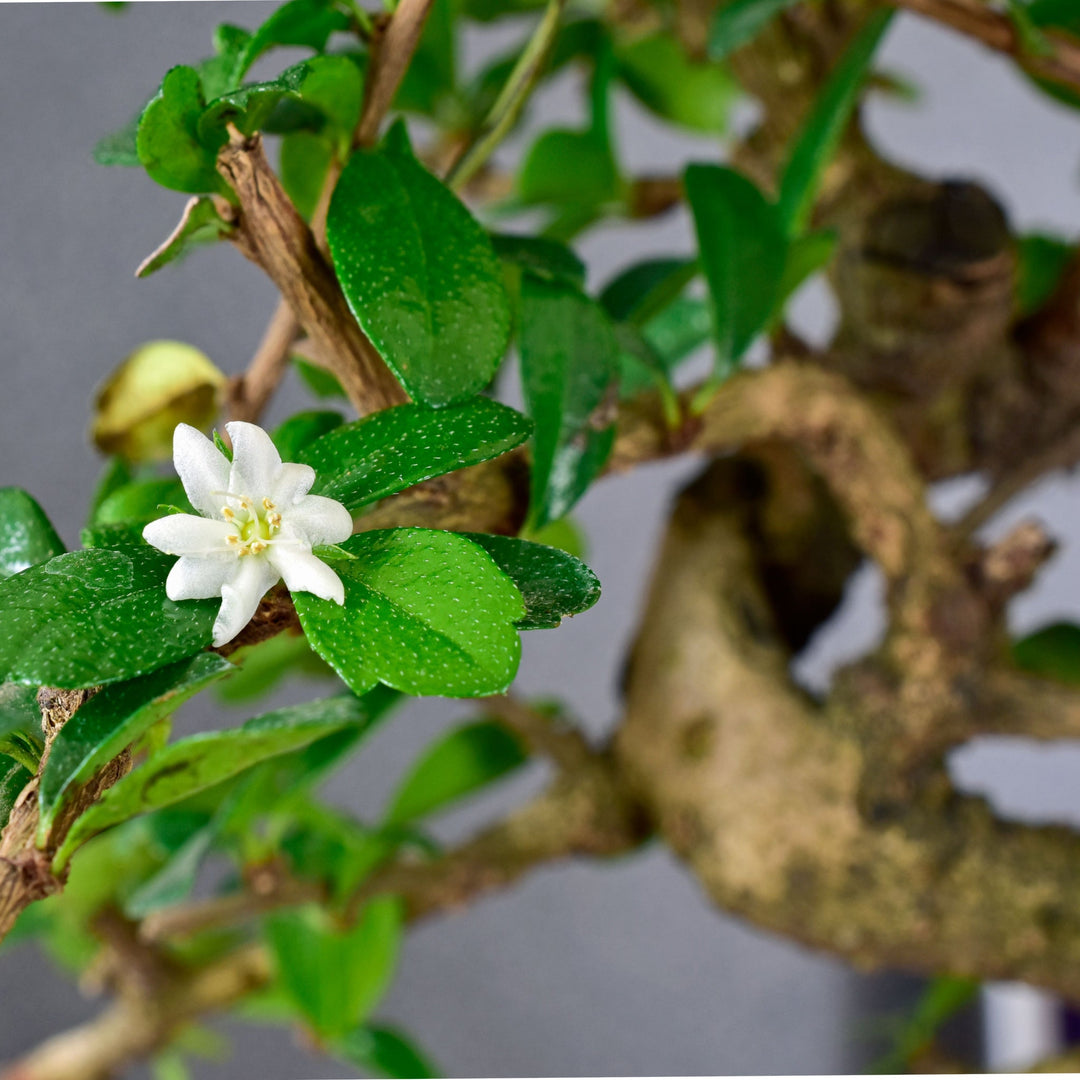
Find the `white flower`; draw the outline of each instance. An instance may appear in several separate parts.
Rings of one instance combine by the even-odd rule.
[[[187,424],[178,425],[174,434],[174,464],[191,504],[200,515],[173,514],[150,523],[143,531],[144,540],[165,553],[180,556],[167,577],[166,594],[173,601],[221,596],[222,603],[213,628],[213,644],[218,647],[233,639],[248,624],[265,592],[282,578],[291,592],[304,591],[343,605],[345,588],[336,573],[312,553],[312,546],[343,542],[352,532],[351,514],[338,501],[308,494],[316,475],[308,465],[284,463],[266,431],[251,423],[233,422],[226,425],[233,447],[232,464],[206,436]]]

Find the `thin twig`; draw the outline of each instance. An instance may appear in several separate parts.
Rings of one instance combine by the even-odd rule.
[[[300,331],[300,325],[291,307],[284,301],[280,301],[268,325],[258,348],[245,372],[231,380],[227,392],[227,412],[232,419],[257,422],[285,373],[293,343]]]
[[[889,0],[894,6],[907,9],[929,17],[983,43],[990,48],[1012,57],[1031,74],[1080,90],[1080,44],[1054,32],[1044,32],[1043,36],[1050,49],[1045,54],[1028,51],[1017,27],[1007,15],[993,10],[980,0]]]
[[[555,40],[565,0],[549,0],[542,19],[520,55],[503,88],[474,139],[448,171],[444,180],[453,190],[460,191],[488,160],[496,147],[515,125],[537,81],[545,68]]]

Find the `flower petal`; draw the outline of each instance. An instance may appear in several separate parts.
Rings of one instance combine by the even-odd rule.
[[[309,547],[331,543],[340,543],[352,535],[353,525],[352,516],[341,503],[326,497],[309,495],[302,498],[293,506],[283,513],[283,527],[301,537]]]
[[[212,441],[192,426],[182,423],[176,426],[173,439],[174,455],[174,465],[190,502],[199,513],[220,519],[224,501],[218,493],[227,491],[230,473],[229,462]]]
[[[315,482],[315,471],[310,466],[294,463],[286,463],[281,466],[274,485],[269,494],[271,500],[280,510],[290,507],[305,496]]]
[[[226,425],[233,447],[233,459],[229,482],[229,491],[236,495],[250,497],[257,502],[271,493],[283,461],[268,434],[258,425],[235,420]]]
[[[236,533],[236,529],[225,522],[188,514],[171,514],[149,523],[144,529],[142,534],[147,543],[168,554],[200,556],[228,554],[231,550],[226,538]]]
[[[280,574],[265,557],[247,556],[237,560],[237,572],[221,587],[222,603],[213,627],[213,645],[218,648],[234,638],[248,625],[266,591],[278,581]]]
[[[181,556],[173,566],[166,581],[166,594],[170,600],[207,599],[221,594],[223,585],[237,573],[236,558],[231,552],[227,557],[200,557],[188,555]]]
[[[290,592],[304,591],[340,605],[344,605],[344,586],[337,574],[325,563],[300,546],[280,544],[271,545],[268,557],[279,572]]]

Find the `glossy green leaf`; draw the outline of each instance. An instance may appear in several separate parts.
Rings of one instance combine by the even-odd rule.
[[[210,644],[212,624],[219,604],[213,600],[174,602],[166,598],[163,584],[174,559],[145,545],[121,550],[94,549],[62,555],[0,583],[0,620],[6,631],[0,638],[0,678],[29,684],[73,688],[102,685],[136,677],[200,651]]]
[[[21,792],[31,780],[33,774],[20,763],[6,755],[0,753],[0,831],[6,825],[12,809]]]
[[[37,687],[20,685],[16,683],[2,683],[0,687],[0,740],[13,733],[40,731],[41,721],[41,712],[37,702]]]
[[[1077,252],[1077,245],[1051,236],[1036,234],[1029,234],[1020,238],[1018,243],[1017,302],[1018,313],[1023,317],[1038,311],[1051,297],[1059,284],[1066,269]]]
[[[76,820],[56,857],[57,865],[63,866],[71,853],[95,834],[141,814],[174,804],[271,758],[302,748],[336,731],[355,725],[363,706],[354,698],[342,696],[284,708],[249,721],[237,729],[201,733],[171,744],[109,788],[100,799]]]
[[[580,613],[592,607],[600,597],[601,587],[596,575],[580,560],[563,550],[520,538],[478,533],[462,533],[465,537],[482,547],[517,586],[525,603],[525,617],[516,624],[519,630],[556,628],[563,618]]]
[[[535,428],[529,522],[533,528],[566,514],[603,467],[613,439],[612,418],[601,408],[617,377],[619,349],[614,330],[604,310],[580,291],[563,283],[545,281],[527,273],[522,283],[522,308],[519,344],[524,394]]]
[[[1024,671],[1069,684],[1080,684],[1080,627],[1073,623],[1059,622],[1047,626],[1013,643],[1013,659],[1017,666]]]
[[[617,200],[621,192],[621,180],[609,145],[592,130],[558,130],[545,131],[533,144],[527,153],[518,176],[518,191],[520,199],[527,204],[555,203],[559,205],[594,206]]]
[[[246,135],[262,130],[278,132],[311,126],[321,129],[327,124],[339,139],[351,135],[359,116],[363,87],[362,76],[356,64],[346,56],[320,56],[293,66],[271,81],[244,85],[221,96],[209,103],[198,121],[198,135],[203,144],[216,147],[225,141],[227,124],[232,124]]]
[[[211,198],[203,196],[189,202],[177,227],[164,243],[137,268],[136,276],[142,278],[181,258],[194,248],[217,242],[227,237],[234,229],[233,224],[221,218],[214,202]]]
[[[241,65],[243,56],[252,39],[251,33],[244,28],[227,23],[216,26],[213,37],[215,55],[203,61],[196,66],[205,100],[210,101],[236,88],[242,77]]]
[[[317,51],[323,51],[332,32],[347,30],[349,23],[348,16],[336,6],[333,0],[290,0],[279,8],[250,36],[238,60],[234,78],[238,82],[258,57],[271,48],[281,46],[307,47]]]
[[[105,525],[127,523],[146,523],[162,516],[161,506],[175,506],[188,513],[194,513],[181,482],[176,478],[135,481],[118,488],[102,501],[95,514],[93,525]]]
[[[599,301],[614,320],[631,322],[642,327],[667,307],[681,294],[700,271],[699,261],[679,258],[656,258],[646,260],[627,268],[608,283],[599,296]]]
[[[213,653],[200,653],[195,657],[172,664],[130,681],[106,687],[82,706],[57,734],[41,777],[39,792],[39,842],[45,842],[67,795],[91,779],[100,769],[162,719],[170,715],[186,701],[210,684],[223,678],[234,670],[229,662]]]
[[[461,404],[437,410],[412,404],[381,411],[336,429],[304,447],[298,459],[314,468],[317,476],[315,492],[341,501],[352,511],[425,480],[497,457],[525,441],[532,428],[526,416],[487,398],[475,398]]]
[[[792,7],[801,0],[730,0],[717,8],[709,29],[708,52],[711,59],[720,60],[750,42],[764,29],[766,25],[787,8]]]
[[[307,1018],[316,1032],[324,1038],[337,1039],[347,1034],[369,1014],[388,989],[396,967],[402,933],[402,908],[399,899],[388,896],[369,901],[353,928],[340,930],[323,910],[312,905],[274,915],[266,922],[266,936],[273,953],[280,983],[296,1008]]]
[[[27,492],[15,487],[0,488],[0,581],[63,553],[65,548],[48,518],[40,506]]]
[[[354,315],[379,352],[416,401],[441,406],[467,398],[487,386],[501,362],[509,338],[510,312],[500,267],[487,235],[461,202],[413,157],[400,128],[392,130],[380,149],[353,153],[335,189],[327,220],[327,237],[337,276]]]
[[[283,136],[280,149],[279,174],[283,186],[301,216],[309,222],[316,209],[334,156],[332,140],[322,135],[306,131],[297,131]]]
[[[333,411],[307,411],[295,415],[286,420],[271,433],[271,437],[283,460],[287,462],[297,462],[303,450],[318,439],[341,426],[344,420],[343,414]]]
[[[425,1080],[445,1075],[415,1043],[412,1038],[397,1029],[383,1026],[367,1025],[351,1032],[334,1046],[336,1053],[346,1061],[368,1072],[398,1080]]]
[[[199,140],[199,120],[205,106],[198,74],[192,67],[178,66],[169,70],[157,95],[149,102],[140,119],[137,137],[137,148],[140,161],[154,180],[167,188],[197,194],[229,191],[228,186],[216,170],[216,148],[206,146]]]
[[[699,132],[719,134],[727,129],[731,108],[740,95],[738,84],[725,69],[714,63],[692,61],[671,31],[662,31],[615,47],[619,75],[628,88],[647,108],[668,121]]]
[[[414,765],[398,787],[386,812],[385,821],[400,824],[414,821],[469,795],[514,771],[528,760],[528,754],[517,736],[495,721],[482,720],[458,728],[433,744]]]
[[[777,302],[787,259],[788,244],[775,208],[752,182],[733,169],[708,165],[690,165],[685,174],[685,187],[693,214],[702,263],[709,288],[716,355],[716,379],[722,379],[735,368],[757,335],[764,329]]]
[[[380,682],[413,695],[474,696],[503,692],[513,679],[520,659],[520,640],[514,625],[526,614],[520,592],[484,551],[458,535],[438,530],[406,528],[360,533],[341,545],[354,559],[332,559],[332,566],[344,583],[346,596],[343,607],[306,593],[293,594],[297,612],[312,648],[332,666],[355,693],[362,693]]]
[[[781,220],[789,235],[797,235],[803,231],[810,218],[824,172],[834,155],[849,122],[879,43],[890,25],[894,12],[890,9],[883,9],[871,15],[836,65],[815,102],[795,142],[781,177],[778,203]]]
[[[491,238],[497,255],[505,262],[513,264],[521,270],[527,270],[536,276],[566,282],[580,288],[584,286],[586,274],[585,264],[568,246],[546,237],[500,233],[493,233]]]

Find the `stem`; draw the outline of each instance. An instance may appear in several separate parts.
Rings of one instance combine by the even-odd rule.
[[[489,159],[495,149],[517,123],[522,111],[546,65],[556,37],[565,0],[550,0],[542,18],[523,50],[500,93],[474,139],[450,169],[445,178],[447,185],[456,191],[461,191]]]

